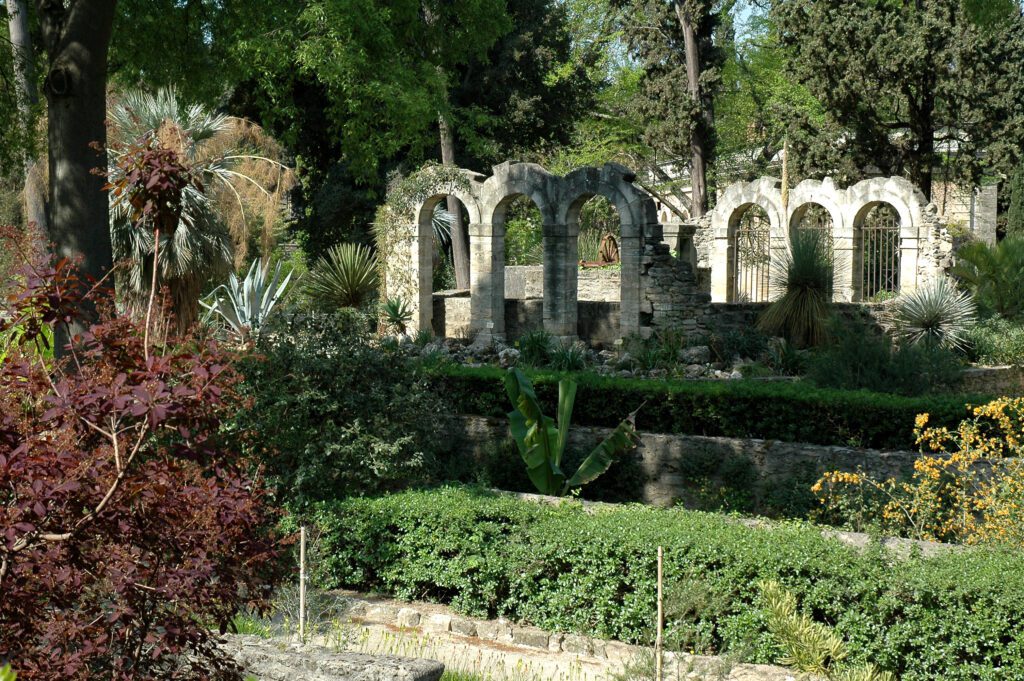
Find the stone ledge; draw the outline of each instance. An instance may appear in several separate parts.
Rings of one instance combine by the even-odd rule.
[[[432,660],[338,652],[319,646],[303,645],[283,639],[267,639],[244,635],[227,635],[221,647],[247,672],[255,675],[262,681],[439,681],[444,671],[444,665]],[[391,609],[378,611],[382,615],[389,614]]]

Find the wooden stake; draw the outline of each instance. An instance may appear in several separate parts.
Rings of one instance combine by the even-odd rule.
[[[657,550],[657,620],[655,650],[656,681],[661,681],[663,677],[663,661],[662,657],[663,637],[663,622],[664,618],[663,609],[663,549],[660,545]]]
[[[306,531],[304,525],[300,529],[300,562],[299,595],[299,633],[300,641],[304,642],[306,612],[306,572],[305,568],[306,558]]]

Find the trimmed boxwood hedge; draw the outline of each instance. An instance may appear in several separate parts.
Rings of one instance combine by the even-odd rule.
[[[915,415],[929,412],[931,425],[954,427],[968,415],[966,405],[987,403],[985,396],[951,396],[939,395],[913,398],[865,391],[848,391],[816,388],[803,382],[731,381],[666,381],[600,376],[587,373],[573,376],[579,385],[573,416],[573,425],[614,427],[627,414],[643,404],[636,424],[640,430],[660,433],[753,438],[817,444],[905,450],[916,450],[913,433]],[[432,385],[452,404],[456,413],[503,417],[510,407],[502,383],[504,371],[495,367],[469,367],[453,365],[431,371]],[[552,414],[557,403],[559,373],[528,372],[543,403]]]
[[[446,488],[340,502],[319,507],[315,521],[323,531],[319,569],[329,585],[390,593],[398,597],[446,603],[472,616],[501,616],[546,628],[651,644],[655,606],[655,546],[665,546],[667,591],[701,595],[691,603],[704,603],[669,625],[668,638],[699,630],[710,649],[739,651],[750,662],[772,662],[778,653],[766,631],[756,583],[762,579],[778,579],[816,620],[833,625],[848,640],[854,662],[868,661],[898,674],[903,681],[935,680],[1024,679],[1024,556],[982,549],[952,551],[935,558],[897,561],[878,547],[861,553],[823,535],[813,525],[788,523],[753,529],[723,516],[678,510],[657,510],[639,506],[601,508],[591,516],[576,502],[554,508],[470,488]]]

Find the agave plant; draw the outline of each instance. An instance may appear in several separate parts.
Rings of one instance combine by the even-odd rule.
[[[282,278],[282,262],[277,263],[272,277],[268,278],[269,266],[263,266],[255,260],[241,283],[235,274],[231,273],[227,284],[219,286],[210,294],[211,302],[200,301],[202,306],[223,320],[233,335],[242,342],[257,339],[263,326],[274,310],[276,305],[285,293],[293,273],[291,269]]]
[[[238,119],[207,111],[203,106],[181,104],[173,90],[165,89],[152,94],[140,91],[127,92],[110,109],[109,179],[113,185],[120,179],[119,159],[131,145],[141,143],[174,151],[179,161],[199,180],[184,189],[179,223],[173,231],[160,235],[157,287],[168,287],[179,330],[186,328],[198,317],[200,291],[207,282],[221,280],[236,265],[235,254],[243,255],[247,236],[243,233],[253,212],[261,213],[268,224],[280,214],[282,193],[292,186],[291,172],[279,161],[268,156],[273,144],[254,126]],[[138,312],[146,306],[152,277],[154,230],[133,221],[128,196],[111,194],[111,235],[115,261],[122,263],[117,282],[121,299],[130,311]],[[233,212],[242,214],[241,227]],[[256,153],[243,153],[254,148]]]
[[[821,230],[796,230],[793,234],[789,251],[778,260],[772,262],[771,278],[774,288],[782,291],[782,295],[765,310],[758,321],[759,328],[766,333],[783,336],[799,346],[815,346],[826,342],[835,267],[835,262],[831,239]]]
[[[639,442],[635,428],[636,410],[619,424],[614,431],[593,450],[570,478],[560,468],[568,440],[568,435],[577,387],[576,382],[566,378],[559,381],[558,422],[542,414],[532,383],[521,371],[513,367],[507,373],[505,379],[506,391],[515,409],[508,414],[511,432],[527,468],[528,475],[539,492],[546,495],[563,496],[571,490],[589,483],[607,471],[620,455],[634,448]]]
[[[943,277],[931,284],[901,295],[893,301],[884,318],[898,342],[911,344],[924,343],[952,350],[966,350],[968,346],[968,335],[970,328],[976,321],[976,307],[970,295],[957,289],[947,278]]]
[[[412,320],[413,314],[408,302],[401,298],[397,297],[388,299],[380,308],[388,325],[398,331],[398,333],[405,333],[407,324]]]
[[[313,300],[322,305],[335,308],[351,307],[356,308],[362,307],[368,301],[375,291],[378,283],[378,264],[376,258],[368,247],[344,243],[331,247],[326,256],[318,260],[307,277],[307,292]]]

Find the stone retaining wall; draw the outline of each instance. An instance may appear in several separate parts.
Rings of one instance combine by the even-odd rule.
[[[607,345],[613,343],[619,336],[620,304],[615,302],[581,301],[578,305],[578,333],[580,338],[594,345]],[[442,292],[434,295],[433,332],[435,336],[450,338],[466,338],[470,336],[471,320],[471,300],[466,292]],[[506,339],[514,340],[529,332],[541,330],[543,326],[543,299],[531,299],[521,300],[505,299],[505,317]]]
[[[644,433],[640,447],[587,487],[585,493],[599,499],[618,502],[635,501],[665,507],[681,503],[692,508],[705,508],[724,503],[750,511],[783,515],[800,515],[815,504],[809,488],[826,470],[862,471],[880,478],[910,476],[918,454],[914,452],[888,451],[750,439]],[[485,468],[494,457],[513,456],[503,444],[509,440],[507,421],[474,416],[459,416],[452,427],[452,452]],[[569,450],[566,459],[568,468],[591,451],[611,430],[603,428],[575,427],[570,430]]]
[[[985,395],[1019,397],[1024,396],[1024,367],[1018,366],[1001,366],[999,367],[976,367],[965,370],[963,374],[963,391],[967,393]]]
[[[621,295],[621,273],[618,268],[586,268],[578,270],[578,282],[577,299],[581,301],[606,302],[619,302]],[[504,267],[505,277],[505,298],[517,300],[543,298],[543,266],[508,266]]]

